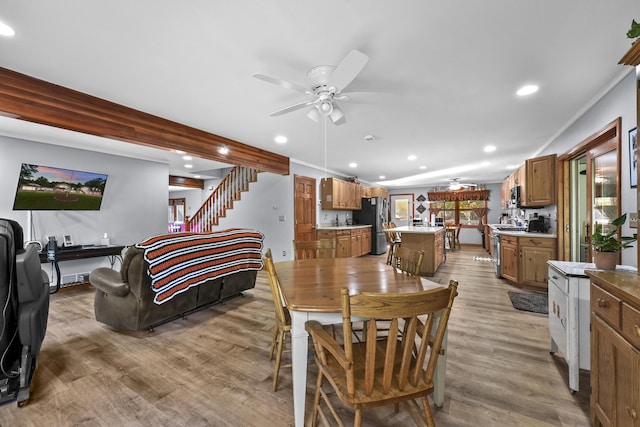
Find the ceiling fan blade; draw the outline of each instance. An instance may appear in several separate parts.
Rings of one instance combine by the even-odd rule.
[[[329,78],[329,86],[336,88],[338,93],[345,89],[357,76],[362,70],[369,60],[368,56],[356,50],[352,50],[339,64]]]
[[[307,101],[300,102],[284,108],[270,113],[270,116],[277,116],[291,112],[305,107],[316,103],[316,100],[305,100]]]
[[[257,73],[253,73],[252,77],[274,84],[288,89],[303,93],[311,94],[311,92],[305,87],[299,84],[286,81],[269,76],[263,74]]]

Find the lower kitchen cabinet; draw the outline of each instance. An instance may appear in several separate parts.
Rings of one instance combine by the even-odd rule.
[[[622,426],[640,427],[640,279],[636,274],[601,271],[587,271],[591,279],[591,416],[593,426],[615,427]]]
[[[547,261],[555,259],[556,249],[555,250],[556,239],[542,238],[520,237],[518,242],[520,251],[521,262],[520,263],[520,271],[519,284],[540,287],[547,287],[548,271]]]
[[[547,289],[547,274],[548,272],[547,261],[555,259],[556,255],[556,239],[547,237],[516,236],[500,233],[500,269],[502,277],[516,284],[532,286]]]
[[[502,277],[506,279],[518,283],[518,267],[519,261],[517,237],[502,235],[500,237],[500,263]]]
[[[320,240],[322,239],[335,240],[336,244],[336,257],[341,258],[356,257],[368,254],[371,250],[371,227],[356,227],[358,228],[334,229],[326,229],[316,230],[316,239]]]

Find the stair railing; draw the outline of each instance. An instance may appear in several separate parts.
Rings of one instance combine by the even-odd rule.
[[[186,231],[195,232],[206,232],[211,231],[213,227],[218,225],[220,218],[226,217],[226,211],[233,208],[234,201],[240,200],[242,192],[248,191],[250,182],[257,182],[257,170],[240,166],[234,166],[227,174],[195,214],[191,218],[186,221]]]

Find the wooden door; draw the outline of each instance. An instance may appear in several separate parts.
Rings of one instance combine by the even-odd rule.
[[[517,243],[512,243],[501,238],[501,251],[500,255],[501,269],[501,276],[516,283],[518,282],[518,269],[519,265],[518,260],[519,260],[518,247]]]
[[[302,176],[294,175],[294,240],[315,240],[316,209],[316,179]]]

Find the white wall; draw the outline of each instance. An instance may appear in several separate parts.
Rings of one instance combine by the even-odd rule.
[[[111,244],[130,245],[150,236],[166,232],[167,226],[168,166],[162,164],[23,140],[0,136],[0,152],[4,153],[0,158],[0,170],[3,178],[0,182],[0,217],[16,220],[26,229],[28,211],[12,211],[21,164],[26,163],[108,174],[102,205],[100,211],[33,211],[33,239],[43,241],[45,235],[55,235],[60,243],[64,234],[71,234],[75,244],[98,244],[104,233],[108,233]],[[89,272],[97,266],[108,265],[105,257],[83,260],[61,262],[62,275]]]

